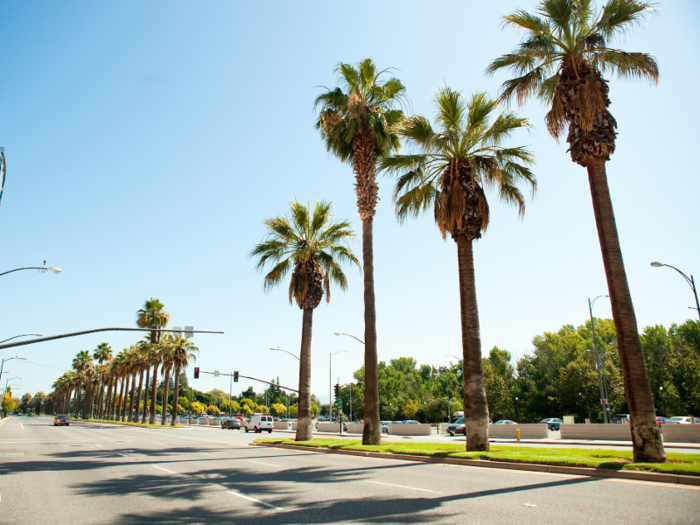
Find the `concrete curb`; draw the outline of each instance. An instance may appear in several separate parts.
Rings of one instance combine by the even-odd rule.
[[[593,445],[602,447],[607,446],[627,446],[632,447],[633,445],[631,441],[627,442],[623,441],[569,441],[549,440],[545,441],[539,440],[529,440],[503,439],[495,438],[497,439],[489,439],[490,443],[498,444],[503,443],[521,443],[547,445],[584,445],[589,446]],[[700,449],[700,445],[696,443],[664,443],[664,448]]]
[[[386,459],[393,459],[409,461],[479,467],[518,470],[593,477],[621,479],[700,486],[700,477],[670,474],[628,471],[618,471],[594,468],[557,466],[523,463],[517,463],[449,458],[438,458],[432,457],[349,450],[334,450],[300,446],[263,443],[249,443],[255,446],[263,446],[293,450],[300,450],[322,453],[339,454]]]

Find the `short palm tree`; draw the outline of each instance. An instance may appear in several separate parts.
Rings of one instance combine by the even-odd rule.
[[[193,344],[188,338],[178,336],[173,338],[172,345],[172,358],[174,369],[174,388],[172,408],[171,426],[175,426],[178,414],[180,377],[181,370],[185,368],[192,362],[196,361],[196,355],[199,351],[198,347]]]
[[[630,410],[634,461],[639,462],[664,462],[666,458],[654,408],[653,400],[622,256],[607,179],[605,164],[615,149],[617,123],[609,111],[608,85],[603,77],[604,73],[615,73],[622,78],[641,78],[656,83],[659,73],[654,57],[644,53],[622,51],[608,46],[610,41],[642,23],[653,11],[653,4],[636,0],[608,0],[599,11],[591,0],[542,0],[536,15],[520,10],[504,17],[505,25],[525,31],[525,38],[514,51],[493,61],[486,71],[492,74],[502,69],[509,69],[516,77],[504,83],[501,100],[515,99],[520,103],[531,97],[536,97],[551,106],[546,118],[547,129],[558,140],[568,131],[567,139],[572,160],[587,169],[596,221],[611,301],[627,402]]]
[[[81,349],[73,360],[72,367],[78,374],[85,375],[88,371],[93,369],[93,361],[89,351]],[[85,411],[86,402],[89,395],[89,382],[80,381],[77,388],[77,396],[76,415],[78,415],[82,396],[83,383],[86,391],[86,398],[83,402],[83,418],[87,419]]]
[[[376,180],[377,161],[399,149],[399,140],[393,128],[405,117],[399,106],[405,100],[405,86],[395,77],[384,81],[379,79],[385,71],[379,71],[371,59],[364,59],[355,66],[340,62],[335,70],[340,86],[317,97],[315,104],[321,110],[316,126],[320,131],[327,149],[342,161],[352,164],[356,182],[355,186],[358,209],[362,223],[362,243],[364,272],[365,332],[365,379],[363,444],[380,445],[382,432],[380,427],[376,320],[373,254],[373,224],[378,198],[378,186]]]
[[[312,211],[310,206],[305,206],[294,199],[289,204],[290,217],[280,216],[263,221],[268,231],[263,241],[250,252],[251,257],[259,258],[256,267],[261,271],[268,264],[273,266],[264,279],[264,290],[268,291],[280,284],[290,271],[289,302],[295,301],[303,313],[302,336],[300,356],[299,383],[299,409],[296,441],[312,440],[311,389],[311,347],[313,312],[320,302],[325,291],[327,303],[330,299],[330,283],[335,283],[344,291],[347,287],[347,279],[339,263],[352,263],[360,267],[360,263],[347,244],[356,236],[347,221],[333,221],[330,202],[318,201]]]
[[[435,98],[437,130],[424,116],[414,116],[407,119],[398,131],[413,153],[385,158],[380,164],[381,169],[400,175],[395,190],[396,213],[400,221],[416,216],[432,207],[436,222],[444,239],[448,232],[457,244],[464,371],[464,414],[467,451],[488,451],[488,410],[481,358],[481,344],[474,272],[473,241],[479,239],[489,224],[489,208],[484,189],[494,188],[501,200],[517,206],[522,217],[526,200],[517,185],[524,182],[534,192],[536,179],[528,167],[534,160],[524,147],[503,147],[503,143],[517,130],[529,127],[527,120],[509,112],[494,116],[498,105],[484,93],[475,93],[468,100],[459,92],[446,87],[438,90]]]

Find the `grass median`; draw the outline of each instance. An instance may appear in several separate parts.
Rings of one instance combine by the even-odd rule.
[[[325,439],[316,439],[312,441],[297,441],[285,439],[257,439],[255,443],[268,444],[279,444],[339,450],[352,450],[434,457],[452,458],[576,467],[600,468],[614,470],[637,471],[700,476],[700,454],[667,453],[668,463],[661,464],[643,463],[632,463],[632,451],[597,449],[526,447],[492,445],[489,452],[464,452],[464,445],[456,444],[424,443],[386,443],[379,446],[363,446],[359,440]]]

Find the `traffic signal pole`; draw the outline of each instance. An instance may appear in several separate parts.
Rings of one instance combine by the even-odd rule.
[[[295,392],[298,394],[298,390],[282,386],[275,383],[270,382],[249,376],[242,375],[235,371],[233,374],[228,374],[216,372],[210,372],[199,370],[199,374],[208,374],[217,376],[232,376],[234,379],[238,377],[245,378],[263,383],[281,388],[287,390]]]

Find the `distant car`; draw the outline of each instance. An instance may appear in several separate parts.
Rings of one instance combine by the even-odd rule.
[[[382,433],[388,434],[388,424],[391,422],[386,421],[382,421],[380,422]]]
[[[558,431],[560,430],[560,426],[563,422],[563,420],[558,418],[543,418],[539,423],[548,425],[548,430],[554,431]]]
[[[224,429],[236,429],[240,430],[242,427],[241,422],[237,419],[225,419],[221,421],[221,428]]]
[[[665,420],[664,424],[693,424],[690,416],[674,416]],[[693,417],[695,424],[700,424],[700,419],[696,417]]]
[[[657,416],[656,419],[658,424],[665,424],[667,420],[667,418],[661,416]]]
[[[460,434],[465,435],[465,426],[463,418],[458,418],[447,427],[447,433],[452,436],[456,434]]]
[[[630,422],[630,415],[628,414],[614,414],[611,420],[611,423],[622,424],[629,424]]]
[[[27,417],[33,417],[33,413],[29,412],[28,414],[27,412]]]
[[[246,432],[252,431],[259,433],[266,430],[270,433],[272,432],[274,425],[272,416],[270,416],[259,414],[253,414],[250,419],[246,424],[244,428]]]
[[[493,424],[502,424],[513,425],[517,424],[517,423],[511,420],[501,420],[497,421]]]
[[[405,420],[401,422],[402,424],[413,425],[419,425],[420,423],[420,422],[413,420]]]
[[[55,416],[54,422],[54,426],[64,425],[69,426],[69,421],[70,419],[68,415],[62,414],[58,414],[60,415]]]

